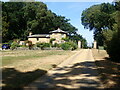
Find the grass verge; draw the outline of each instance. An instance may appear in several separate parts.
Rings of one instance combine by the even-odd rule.
[[[52,55],[61,55],[63,52],[65,54],[66,51],[38,51],[30,50],[32,51],[29,50],[27,51],[7,51],[9,52],[5,51],[7,52],[3,51],[2,54],[2,66],[4,66],[12,63],[21,61],[22,60],[34,59],[39,58],[46,57]]]
[[[9,88],[18,90],[27,85],[38,78],[45,74],[50,68],[54,67],[61,62],[66,59],[73,54],[75,54],[71,51],[54,50],[48,50],[44,51],[38,50],[28,50],[26,51],[22,50],[20,51],[3,51],[2,54],[3,59],[2,60],[3,65],[2,68],[2,75],[3,73],[2,81],[2,85],[0,85],[4,88],[2,89],[9,89]]]

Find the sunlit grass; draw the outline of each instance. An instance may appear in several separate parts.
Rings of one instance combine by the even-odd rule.
[[[18,89],[23,87],[23,86],[27,85],[38,78],[46,73],[49,69],[53,68],[53,64],[54,65],[58,66],[57,65],[70,56],[76,52],[69,51],[57,50],[42,50],[44,51],[38,50],[15,50],[11,51],[2,51],[2,72],[3,76],[2,87],[9,88],[7,89],[12,88],[18,88]]]
[[[3,66],[9,64],[14,63],[12,62],[17,62],[23,60],[32,59],[46,57],[52,55],[59,55],[66,54],[67,51],[51,51],[53,50],[49,51],[35,51],[31,50],[33,51],[10,51],[6,52],[8,51],[3,51],[2,54],[2,64]]]

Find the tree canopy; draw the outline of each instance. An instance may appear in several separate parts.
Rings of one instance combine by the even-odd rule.
[[[113,4],[105,3],[101,3],[103,4],[100,4],[92,6],[89,8],[83,11],[81,21],[82,21],[82,25],[84,25],[84,27],[90,30],[93,30],[94,32],[94,38],[98,43],[98,45],[102,46],[103,44],[104,39],[102,33],[103,30],[106,29],[110,29],[114,28],[112,27],[115,22],[114,18],[113,17],[113,13],[115,12],[115,8]]]
[[[2,14],[2,26],[3,42],[8,42],[9,40],[18,39],[22,40],[26,40],[29,32],[32,31],[33,34],[46,34],[53,30],[56,30],[58,27],[62,29],[63,30],[68,32],[70,37],[77,37],[76,41],[79,40],[83,39],[85,40],[81,35],[77,34],[77,30],[79,30],[73,26],[73,25],[69,23],[70,19],[68,19],[63,16],[58,15],[53,12],[50,10],[48,10],[47,5],[42,2],[2,2],[2,9],[3,7]]]
[[[94,39],[98,42],[98,46],[104,46],[106,49],[109,55],[112,59],[112,60],[117,61],[119,61],[120,63],[119,59],[120,47],[120,1],[118,0],[118,2],[113,2],[112,4],[108,3],[104,3],[97,5],[92,6],[89,8],[83,11],[81,21],[82,19],[82,24],[83,24],[85,28],[89,29],[94,31]]]

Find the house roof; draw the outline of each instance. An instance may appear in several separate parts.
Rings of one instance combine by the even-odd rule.
[[[50,38],[50,34],[33,34],[35,35],[27,36],[30,38]]]
[[[50,32],[51,33],[66,33],[67,35],[67,32],[62,30],[59,28],[58,29]]]

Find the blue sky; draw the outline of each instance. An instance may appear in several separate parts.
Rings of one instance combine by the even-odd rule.
[[[84,29],[84,27],[81,23],[81,17],[82,11],[86,9],[87,8],[88,8],[93,5],[100,4],[104,2],[111,2],[114,0],[103,0],[105,1],[99,0],[61,0],[63,1],[59,0],[42,0],[46,2],[43,3],[47,4],[48,9],[52,11],[58,15],[64,16],[68,19],[70,19],[70,23],[78,29],[78,33],[81,35],[87,40],[88,44],[88,45],[92,46],[91,45],[94,40],[93,39],[93,32],[88,30],[89,29]],[[4,1],[10,1],[8,0],[1,0]],[[99,2],[94,2],[94,1],[98,1]],[[36,0],[39,1],[41,0]],[[87,2],[88,1],[90,2]]]

